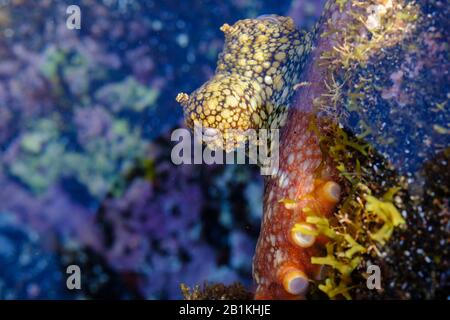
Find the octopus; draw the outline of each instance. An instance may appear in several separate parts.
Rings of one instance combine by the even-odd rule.
[[[227,130],[234,129],[240,132],[250,129],[281,129],[280,164],[265,181],[264,211],[260,234],[253,262],[253,274],[256,284],[255,299],[299,299],[304,297],[311,282],[321,278],[326,271],[323,266],[311,264],[311,257],[321,255],[328,238],[315,232],[316,225],[309,222],[312,214],[325,217],[331,215],[339,200],[341,191],[333,164],[321,151],[317,134],[310,130],[310,111],[289,107],[299,81],[301,72],[312,47],[310,34],[299,32],[291,18],[273,15],[238,21],[232,26],[225,24],[220,28],[225,34],[225,46],[219,57],[215,75],[191,94],[181,93],[175,99],[183,106],[187,127],[202,126],[207,134],[219,132],[226,135]]]
[[[392,112],[399,104],[404,111],[386,135],[369,122],[383,112],[386,100],[377,83],[393,83],[392,74],[407,73],[414,69],[396,65],[393,61],[409,61],[413,67],[428,62],[430,57],[427,43],[431,33],[443,43],[442,31],[435,33],[439,24],[431,15],[424,15],[420,8],[426,2],[375,0],[364,2],[328,0],[321,18],[310,34],[299,32],[290,18],[271,15],[239,21],[231,26],[224,24],[225,44],[213,78],[191,94],[181,93],[176,99],[183,105],[187,125],[193,129],[198,125],[211,135],[226,134],[227,130],[280,129],[279,164],[265,179],[262,222],[253,262],[256,299],[300,299],[324,293],[331,299],[341,298],[396,297],[429,297],[435,295],[434,287],[444,288],[442,281],[429,279],[445,279],[448,263],[443,262],[446,251],[440,251],[447,236],[444,222],[435,220],[447,203],[438,199],[435,192],[430,190],[420,195],[415,191],[418,180],[410,179],[411,168],[400,168],[390,159],[401,159],[400,167],[411,156],[409,150],[391,148],[393,154],[379,153],[374,146],[389,140],[395,141],[399,132],[421,131],[424,127],[415,121],[418,110],[423,108],[423,97],[441,97],[435,102],[440,111],[444,97],[440,83],[430,80],[436,75],[445,75],[438,69],[446,63],[436,58],[434,71],[423,78],[415,76],[403,79],[412,88],[408,92],[418,97],[417,103],[409,102],[406,107],[397,99],[389,103]],[[384,290],[365,290],[371,265],[383,265]],[[427,262],[420,267],[429,271],[417,276],[413,273],[424,252],[423,247],[430,249]],[[430,133],[426,148],[434,141],[441,141],[442,136],[435,136],[436,127],[426,126]],[[350,101],[354,116],[362,121],[349,126],[348,108]],[[438,208],[428,209],[428,223],[423,223],[425,203],[439,204]],[[440,235],[422,239],[429,231],[420,231],[420,223],[428,230],[441,230]],[[445,12],[437,2],[434,10],[443,12],[438,19],[445,22]],[[242,140],[240,134],[233,131],[232,136]],[[225,151],[234,148],[233,144],[225,146]],[[411,54],[422,58],[415,60],[410,58]]]

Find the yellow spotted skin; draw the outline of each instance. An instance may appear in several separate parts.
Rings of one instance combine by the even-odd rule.
[[[287,114],[287,108],[294,92],[293,86],[298,82],[299,74],[310,46],[309,36],[297,30],[292,18],[272,15],[251,19],[240,20],[231,26],[225,24],[220,28],[225,34],[225,42],[224,49],[219,55],[216,71],[213,77],[190,95],[183,93],[178,94],[177,100],[184,108],[185,117],[188,127],[192,128],[196,125],[216,129],[227,138],[242,140],[242,137],[227,137],[227,129],[236,129],[244,132],[249,129],[274,128],[279,128],[284,124]]]

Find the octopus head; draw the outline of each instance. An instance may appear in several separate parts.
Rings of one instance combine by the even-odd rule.
[[[183,93],[178,94],[176,99],[183,107],[187,126],[192,129],[197,128],[201,128],[203,135],[203,141],[210,147],[214,149],[220,148],[228,151],[232,150],[237,146],[247,141],[252,131],[261,128],[264,120],[261,115],[257,110],[261,109],[262,100],[260,94],[261,88],[257,82],[249,80],[236,74],[228,74],[224,73],[217,75],[199,88],[190,95]]]

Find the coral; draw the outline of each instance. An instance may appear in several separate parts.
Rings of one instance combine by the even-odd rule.
[[[136,81],[134,78],[130,77],[125,79],[121,82],[116,84],[111,84],[103,87],[96,92],[96,97],[100,102],[110,106],[115,113],[127,108],[137,112],[141,112],[155,103],[158,97],[158,90],[154,89],[149,89]]]
[[[25,184],[34,192],[41,193],[62,179],[76,178],[78,182],[84,185],[91,196],[100,200],[111,188],[116,178],[113,173],[117,171],[122,172],[127,170],[133,163],[135,159],[144,155],[146,143],[138,139],[140,131],[131,129],[126,121],[120,120],[112,121],[110,116],[100,109],[92,109],[85,110],[79,109],[74,117],[81,130],[91,125],[88,129],[79,131],[77,142],[81,144],[78,150],[71,148],[63,131],[57,121],[46,119],[37,120],[27,133],[18,137],[6,154],[4,160],[5,170],[10,174]],[[80,121],[85,113],[90,117],[99,113],[106,119],[102,122],[100,118],[90,118],[98,121]]]

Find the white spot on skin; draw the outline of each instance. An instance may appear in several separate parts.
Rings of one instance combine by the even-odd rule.
[[[278,184],[281,189],[282,187],[282,186],[284,183],[285,177],[286,179],[286,174],[284,173],[283,172],[280,176],[279,181],[278,179]]]
[[[289,184],[289,177],[288,179],[287,175],[283,181],[283,182],[281,186],[282,189],[286,189],[286,188]]]
[[[311,149],[307,149],[305,152],[305,157],[310,157],[312,154],[312,150]]]
[[[268,198],[268,202],[271,202],[273,199],[274,193],[272,189],[269,193]]]
[[[320,160],[314,159],[315,160],[310,160],[309,163],[309,169],[313,169],[312,170],[316,168],[320,163]]]
[[[305,137],[304,138],[303,136],[299,138],[297,144],[298,148],[301,149],[302,149],[304,145],[306,140]]]
[[[277,266],[282,262],[282,258],[283,259],[281,250],[277,250],[275,253],[275,266]]]
[[[312,161],[310,160],[305,160],[302,165],[302,170],[305,172],[309,170],[312,166]]]
[[[294,154],[290,154],[288,157],[287,161],[288,165],[292,165],[293,162],[295,158],[295,155]]]
[[[270,235],[270,242],[273,248],[275,246],[276,240],[275,236],[274,235]]]
[[[265,219],[271,220],[272,215],[273,211],[271,207],[269,207],[269,209],[267,211],[267,215],[264,216],[268,218],[264,219],[267,220]]]

